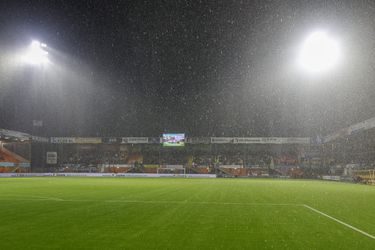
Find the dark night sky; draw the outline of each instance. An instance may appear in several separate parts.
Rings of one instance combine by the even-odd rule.
[[[374,56],[375,42],[375,4],[370,1],[239,1],[179,1],[13,1],[0,3],[0,49],[1,55],[0,74],[0,127],[48,135],[65,136],[71,135],[92,136],[157,136],[164,132],[184,132],[192,136],[309,136],[318,133],[326,133],[375,116]],[[306,77],[297,72],[292,65],[299,45],[307,34],[316,29],[328,30],[340,39],[345,54],[343,62],[334,72],[320,77]],[[8,62],[11,52],[28,45],[33,38],[43,41],[51,48],[50,55],[54,65],[47,73],[28,67],[11,68]],[[32,128],[32,119],[44,120],[44,128]]]

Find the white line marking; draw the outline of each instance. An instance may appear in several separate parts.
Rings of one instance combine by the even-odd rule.
[[[375,240],[375,236],[372,235],[359,229],[344,222],[329,215],[316,209],[305,204],[303,204],[303,207],[310,209],[310,210],[315,212],[326,217],[331,219],[347,227],[364,235],[370,238]]]
[[[38,196],[31,196],[37,199],[26,198],[24,199],[18,198],[14,199],[8,198],[10,199],[0,199],[0,200],[19,201],[46,201],[69,202],[97,202],[120,203],[139,203],[162,204],[187,204],[210,205],[231,205],[264,206],[300,206],[303,204],[285,203],[251,203],[229,202],[218,202],[196,201],[192,201],[184,200],[178,201],[168,200],[164,201],[148,200],[107,200],[75,199],[64,199],[52,197]]]

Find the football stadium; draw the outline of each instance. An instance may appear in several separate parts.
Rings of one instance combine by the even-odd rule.
[[[293,250],[310,249],[375,250],[375,99],[373,50],[375,3],[359,1],[188,1],[146,1],[13,1],[0,6],[0,249],[216,249],[278,249]]]
[[[38,137],[15,131],[1,130],[1,151],[0,172],[1,210],[4,215],[1,228],[4,239],[1,244],[3,249],[53,249],[57,248],[94,249],[250,249],[373,249],[375,245],[374,211],[375,207],[375,183],[373,150],[366,145],[373,145],[375,119],[371,119],[336,132],[319,140],[308,138],[254,137],[233,137],[190,138],[180,134],[152,138],[144,137],[101,138],[97,137]]]

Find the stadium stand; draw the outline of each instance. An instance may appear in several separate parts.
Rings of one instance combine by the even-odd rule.
[[[29,169],[30,164],[29,160],[28,160],[17,154],[7,149],[2,145],[0,145],[0,173],[17,172],[29,172],[30,168]]]
[[[271,177],[294,178],[318,178],[332,180],[354,180],[366,183],[372,183],[373,175],[367,171],[375,169],[375,118],[368,120],[340,130],[325,137],[313,139],[305,138],[296,138],[262,137],[245,138],[235,137],[187,138],[185,146],[177,148],[171,147],[163,147],[160,138],[131,137],[111,138],[54,137],[48,138],[33,136],[20,132],[0,129],[0,137],[2,148],[0,156],[0,172],[27,171],[31,169],[16,169],[22,166],[30,165],[28,158],[39,159],[34,165],[34,171],[59,173],[106,173],[110,174],[133,173],[155,174],[160,171],[171,173],[179,172],[181,168],[173,168],[173,166],[181,166],[187,174],[213,174],[224,177]],[[47,163],[46,156],[47,152],[55,153],[57,158],[54,163]]]

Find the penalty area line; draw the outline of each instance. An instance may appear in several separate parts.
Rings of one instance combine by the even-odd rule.
[[[305,204],[303,204],[303,208],[304,207],[319,214],[328,218],[351,229],[368,237],[374,240],[375,240],[375,236],[372,235],[351,225],[344,222],[329,215],[312,207]]]

